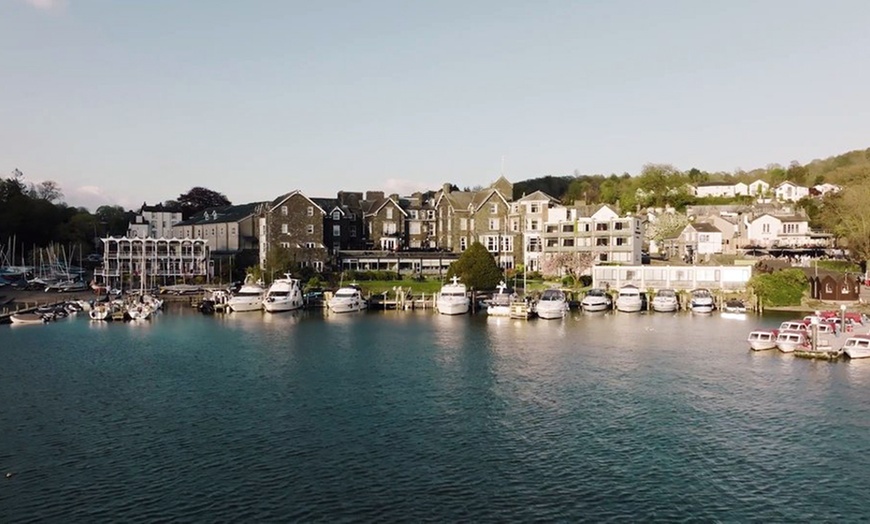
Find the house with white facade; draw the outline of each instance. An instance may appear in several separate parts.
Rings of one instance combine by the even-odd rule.
[[[708,259],[712,255],[722,253],[722,232],[712,224],[704,222],[694,222],[686,225],[677,237],[667,239],[663,242],[668,258],[679,258],[685,261],[694,263],[704,259]]]
[[[128,226],[127,237],[132,238],[168,238],[172,236],[171,228],[182,221],[182,211],[180,207],[173,207],[160,204],[149,206],[144,202],[134,219]]]
[[[597,263],[609,263],[640,264],[643,237],[640,219],[634,216],[622,217],[606,204],[590,215],[582,216],[580,208],[556,207],[550,210],[549,220],[545,223],[542,235],[543,249],[542,258],[552,253],[592,252]]]
[[[759,179],[748,184],[748,194],[758,198],[762,198],[768,196],[770,192],[770,184],[763,180]]]
[[[830,235],[810,231],[808,219],[799,215],[781,216],[776,216],[769,214],[763,214],[750,221],[747,230],[747,240],[749,245],[764,247],[811,247],[826,246],[829,241]]]
[[[564,208],[557,199],[541,191],[536,191],[528,195],[524,196],[511,204],[509,218],[510,229],[513,233],[522,235],[523,263],[527,271],[540,271],[540,257],[543,250],[542,234],[545,223],[551,221],[551,211],[555,210],[556,215],[565,217]]]
[[[696,185],[694,195],[700,198],[709,197],[732,197],[736,195],[735,190],[735,186],[736,185],[724,182],[704,182]]]
[[[824,184],[819,184],[812,187],[810,193],[814,196],[823,196],[827,194],[832,193],[831,194],[840,192],[842,188],[839,185],[827,183],[822,183]]]
[[[790,181],[783,181],[774,188],[774,194],[777,200],[795,202],[805,197],[809,196],[809,187],[801,186]]]

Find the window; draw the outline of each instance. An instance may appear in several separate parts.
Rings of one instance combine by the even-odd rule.
[[[536,237],[529,237],[528,242],[526,249],[529,252],[541,252],[541,243],[540,238]]]
[[[513,252],[513,237],[509,236],[502,236],[501,239],[501,251],[506,252]]]
[[[307,211],[307,216],[311,217],[314,216],[314,207],[312,206],[308,206]]]
[[[494,218],[489,219],[489,230],[492,231],[498,231],[500,227],[500,220],[496,218]]]
[[[410,219],[414,220],[418,219],[418,211],[416,210],[409,210],[409,215]]]
[[[617,222],[615,223],[614,224],[614,230],[622,230],[624,227],[625,226],[623,222]]]
[[[336,221],[341,220],[341,213],[339,210],[335,210],[332,215],[332,219]]]
[[[596,238],[596,246],[609,246],[609,239],[606,237],[600,237]]]
[[[606,223],[596,223],[595,231],[608,231],[609,229],[608,224]]]
[[[603,262],[607,262],[608,260],[608,254],[606,253],[600,253],[598,259],[599,257],[599,261]]]
[[[511,230],[514,232],[518,232],[519,230],[519,220],[515,219],[512,219],[511,222]]]
[[[411,222],[408,224],[409,234],[413,235],[417,235],[421,234],[421,230],[422,226],[420,222]]]
[[[624,237],[618,237],[614,239],[615,241],[615,245],[617,246],[621,246],[628,245],[628,239]]]
[[[286,205],[282,205],[284,206],[281,206],[281,215],[283,216],[287,216],[288,214],[288,208]]]
[[[357,230],[355,225],[351,225],[349,229],[349,235],[351,238],[355,238],[357,235]]]
[[[319,272],[322,272],[324,266],[322,261],[314,261],[313,264],[314,269]]]
[[[497,214],[498,212],[498,205],[495,203],[494,203],[490,205],[490,214]]]
[[[547,238],[546,241],[546,246],[549,247],[557,247],[558,245],[558,238]]]
[[[391,220],[393,219],[393,209],[392,207],[388,207],[387,209],[386,207],[386,219]]]
[[[563,224],[562,227],[562,233],[573,233],[574,231],[574,225],[572,224]]]
[[[341,235],[341,226],[336,224],[337,225],[333,225],[333,236],[336,237],[340,237]]]
[[[309,249],[313,249],[316,247],[316,243],[312,242],[306,242],[304,245],[305,248]]]
[[[467,238],[465,237],[460,237],[459,241],[460,251],[465,251],[467,248]]]
[[[763,224],[762,227],[762,233],[769,234],[770,232],[770,224]]]
[[[698,241],[704,243],[710,242],[710,236],[709,234],[699,233],[698,236]]]
[[[562,247],[574,247],[574,239],[572,238],[563,238],[562,241]]]
[[[540,230],[539,229],[539,222],[537,219],[533,219],[529,221],[529,230],[534,231]]]
[[[489,252],[498,252],[498,236],[489,235],[484,237],[484,244]]]
[[[462,231],[467,231],[468,229],[468,220],[465,218],[460,218],[459,223],[459,229]]]
[[[286,224],[281,224],[281,233],[284,234],[288,234],[289,232],[289,225],[285,223]]]
[[[540,207],[538,203],[531,203],[529,206],[529,212],[532,213],[539,213],[540,211]]]
[[[306,227],[306,232],[309,234],[314,234],[314,225],[312,224],[308,224]]]

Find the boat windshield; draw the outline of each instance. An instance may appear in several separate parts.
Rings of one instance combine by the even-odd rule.
[[[260,292],[248,291],[239,291],[241,292],[237,292],[234,296],[239,297],[258,297],[262,294]]]
[[[676,295],[675,290],[664,289],[660,290],[657,294],[658,297],[671,298],[675,297]]]

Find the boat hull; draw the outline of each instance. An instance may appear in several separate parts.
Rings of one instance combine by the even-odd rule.
[[[843,351],[849,358],[853,359],[870,358],[870,349],[860,348],[848,348]]]
[[[440,300],[436,302],[436,307],[439,313],[446,315],[460,315],[469,313],[470,305],[468,301],[450,301]]]
[[[556,305],[546,305],[542,307],[541,303],[539,303],[536,308],[536,313],[539,318],[547,320],[558,319],[564,318],[567,314],[568,308],[567,304],[563,303]]]
[[[588,312],[600,312],[609,310],[611,305],[606,302],[595,302],[591,303],[581,302],[581,310]]]
[[[301,299],[295,300],[290,299],[286,300],[266,299],[263,303],[263,308],[266,312],[273,313],[291,311],[302,308],[302,303]]]
[[[364,302],[360,301],[361,302],[349,303],[334,303],[332,302],[328,303],[328,307],[331,312],[336,313],[349,313],[361,311],[367,308]]]
[[[20,313],[11,315],[10,319],[13,324],[19,325],[23,325],[42,324],[46,323],[45,318],[41,315],[34,313]]]
[[[666,313],[669,312],[675,312],[678,308],[676,303],[660,302],[652,301],[652,307],[653,311]]]
[[[228,303],[228,307],[234,312],[245,312],[262,311],[262,301],[258,299],[256,300],[248,300],[232,299],[232,297]]]

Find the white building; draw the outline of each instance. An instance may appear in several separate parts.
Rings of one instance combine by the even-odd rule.
[[[766,196],[770,193],[770,184],[763,180],[759,179],[748,185],[748,194],[755,197],[762,198]]]
[[[557,199],[541,191],[536,191],[511,203],[509,218],[511,232],[522,235],[523,263],[527,271],[540,271],[540,257],[543,251],[542,235],[544,224],[559,217],[566,217],[565,206],[560,205]],[[555,217],[551,219],[550,215],[555,212]]]
[[[144,238],[148,237],[157,238],[172,237],[172,227],[182,221],[182,212],[180,208],[174,207],[167,207],[160,204],[149,206],[144,202],[133,221],[128,226],[127,237],[134,238]]]
[[[739,291],[745,289],[752,275],[752,266],[641,266],[597,266],[592,268],[593,287],[616,289],[629,284],[633,285],[641,289],[664,289],[689,290],[701,287],[716,290],[728,290]]]
[[[561,207],[550,209],[549,219],[545,224],[541,237],[543,242],[543,257],[550,253],[575,252],[592,252],[597,263],[609,263],[640,264],[643,238],[640,218],[634,217],[621,217],[607,205],[601,207],[590,216],[580,216],[580,209]]]
[[[698,184],[695,189],[695,196],[700,198],[707,197],[731,197],[735,196],[735,185],[722,182],[707,182]]]
[[[785,247],[822,246],[827,244],[829,235],[815,234],[810,231],[807,218],[797,216],[776,216],[768,214],[764,214],[750,221],[747,230],[747,240],[749,245],[765,247]]]
[[[809,188],[795,184],[794,182],[789,181],[785,181],[775,186],[774,193],[777,200],[795,202],[805,197],[809,196]]]

